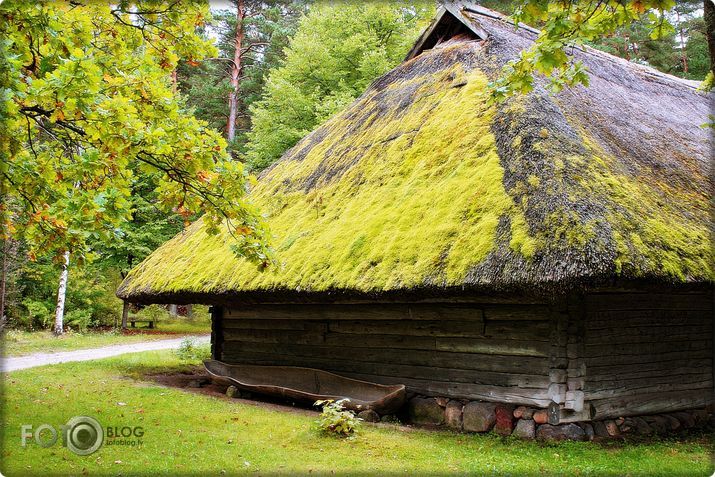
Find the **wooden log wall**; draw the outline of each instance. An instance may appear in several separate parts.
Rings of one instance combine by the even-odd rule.
[[[582,348],[577,353],[579,363],[584,366],[584,398],[592,404],[597,418],[637,415],[697,408],[713,402],[713,293],[686,294],[615,293],[586,295],[584,304],[585,314]]]
[[[221,346],[213,347],[220,352],[220,359],[229,363],[315,367],[348,376],[387,384],[404,382],[410,390],[427,395],[515,403],[546,408],[555,397],[563,402],[566,395],[568,361],[565,350],[565,311],[555,312],[553,307],[543,303],[506,304],[452,303],[392,304],[258,305],[224,309],[221,318]]]

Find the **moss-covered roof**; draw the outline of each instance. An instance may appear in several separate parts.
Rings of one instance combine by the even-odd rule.
[[[268,216],[279,264],[265,271],[231,253],[229,236],[204,234],[200,220],[157,250],[129,274],[117,294],[131,301],[171,301],[216,302],[222,297],[256,297],[273,302],[290,295],[335,293],[374,294],[419,290],[508,289],[589,282],[617,278],[672,282],[711,282],[713,278],[709,131],[699,126],[707,121],[709,99],[687,82],[593,51],[576,53],[591,70],[591,86],[549,95],[539,85],[534,93],[496,105],[488,103],[487,82],[498,74],[502,65],[533,41],[533,34],[488,17],[480,18],[480,27],[489,32],[487,41],[461,41],[423,52],[376,81],[357,101],[302,140],[260,178],[251,195]]]

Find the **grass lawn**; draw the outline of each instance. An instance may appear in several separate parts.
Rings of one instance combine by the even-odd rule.
[[[33,331],[9,330],[3,338],[4,347],[3,352],[5,356],[19,356],[37,353],[57,352],[91,348],[120,344],[128,344],[137,342],[175,338],[180,335],[197,334],[205,334],[210,332],[210,321],[201,319],[191,320],[183,319],[161,320],[156,329],[152,330],[143,328],[129,329],[127,334],[110,331],[89,331],[85,333],[69,332],[59,337],[55,337],[50,331]]]
[[[181,364],[171,351],[125,355],[94,362],[71,363],[19,371],[5,375],[1,432],[0,471],[5,475],[125,475],[158,473],[168,475],[184,474],[209,475],[244,473],[260,475],[275,473],[374,473],[378,474],[469,473],[504,475],[544,474],[579,475],[711,475],[713,443],[703,436],[649,443],[567,443],[550,445],[499,438],[492,435],[467,435],[411,429],[405,427],[364,425],[356,439],[346,441],[321,435],[311,426],[317,415],[259,403],[215,397],[160,386],[142,379],[142,374],[180,368]],[[58,444],[46,449],[32,442],[25,447],[20,446],[21,425],[47,423],[59,427],[75,414],[96,417],[104,427],[142,426],[145,432],[140,446],[105,446],[91,456],[78,456]]]

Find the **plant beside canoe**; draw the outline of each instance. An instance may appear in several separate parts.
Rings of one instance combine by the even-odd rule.
[[[315,421],[320,431],[326,434],[339,437],[350,437],[356,434],[360,425],[360,419],[351,411],[344,408],[343,404],[346,400],[342,399],[337,401],[331,400],[319,400],[314,403],[315,407],[322,407],[322,412],[319,417],[319,419]]]

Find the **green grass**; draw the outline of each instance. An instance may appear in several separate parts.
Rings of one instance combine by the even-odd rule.
[[[179,335],[198,334],[205,334],[210,332],[210,321],[201,319],[189,320],[182,318],[159,321],[157,329],[151,330],[144,328],[145,324],[136,324],[142,328],[130,329],[131,334],[125,335],[117,332],[107,331],[89,331],[85,333],[68,332],[59,337],[55,337],[50,331],[35,331],[9,330],[3,338],[4,347],[3,351],[5,356],[20,356],[29,354],[67,351],[99,347],[120,344],[126,344],[153,340],[170,339]]]
[[[503,475],[543,474],[548,475],[711,475],[713,444],[703,436],[647,443],[566,443],[549,445],[501,438],[491,435],[467,435],[411,429],[405,427],[364,425],[355,440],[341,440],[321,435],[314,430],[313,422],[318,414],[291,411],[261,404],[213,397],[159,386],[142,379],[143,373],[177,369],[184,366],[171,351],[126,355],[94,362],[71,363],[14,372],[5,376],[1,433],[0,469],[4,475],[88,475],[181,474],[211,475],[244,473],[260,475],[275,473],[373,473],[380,474],[469,473]],[[59,426],[75,415],[95,416],[104,426],[144,426],[143,445],[137,447],[105,446],[90,456],[79,456],[60,446],[42,448],[35,444],[20,447],[20,429],[23,424],[38,426],[43,423]]]

